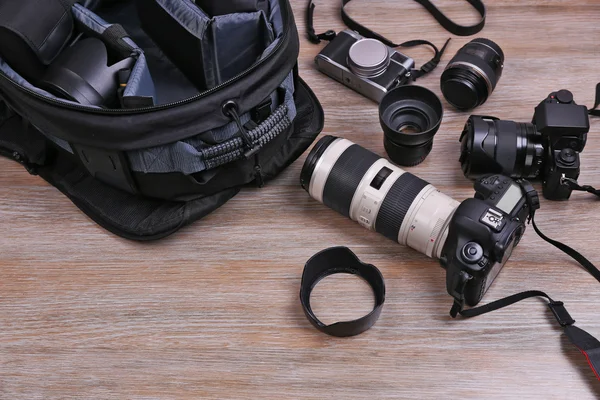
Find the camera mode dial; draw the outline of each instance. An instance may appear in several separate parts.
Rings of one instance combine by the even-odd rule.
[[[554,96],[557,101],[562,104],[568,104],[573,103],[574,100],[573,95],[570,91],[566,90],[561,90],[557,92],[556,92],[555,96]]]

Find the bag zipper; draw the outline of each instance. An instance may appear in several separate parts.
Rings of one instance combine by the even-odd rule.
[[[148,112],[159,111],[191,103],[205,97],[246,76],[256,69],[265,62],[270,59],[279,51],[288,35],[291,28],[289,19],[289,2],[285,7],[281,7],[282,11],[282,19],[288,22],[281,38],[270,54],[263,58],[246,70],[224,82],[191,98],[157,106],[132,109],[106,109],[90,107],[66,103],[44,96],[28,88],[22,86],[7,77],[4,72],[0,71],[0,77],[19,89],[38,99],[42,100],[48,103],[73,110],[90,112],[97,114],[139,114]]]

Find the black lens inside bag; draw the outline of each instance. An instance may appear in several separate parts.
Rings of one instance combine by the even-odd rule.
[[[391,159],[397,164],[405,166],[413,166],[422,162],[432,149],[433,139],[439,129],[443,115],[443,111],[441,101],[434,93],[427,89],[419,86],[402,86],[389,92],[382,100],[380,104],[380,120],[384,133],[384,144],[387,152]]]

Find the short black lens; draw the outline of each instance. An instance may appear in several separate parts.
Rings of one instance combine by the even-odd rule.
[[[542,167],[543,153],[542,139],[534,124],[520,123],[479,116],[471,116],[467,122],[461,137],[461,155],[460,160],[463,172],[467,178],[475,179],[488,174],[501,173],[516,178],[534,178],[539,175]]]
[[[384,133],[384,146],[391,160],[398,165],[407,166],[414,166],[419,164],[425,159],[432,149],[434,137],[440,126],[443,115],[442,103],[434,93],[423,87],[409,85],[397,88],[389,92],[382,100],[380,104],[380,120]]]
[[[469,110],[483,104],[492,93],[501,77],[505,58],[502,49],[495,43],[489,39],[479,38],[468,43],[457,52],[444,71],[441,78],[441,89],[446,100],[459,110]]]

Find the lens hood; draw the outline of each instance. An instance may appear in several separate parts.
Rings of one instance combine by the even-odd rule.
[[[443,116],[443,108],[439,97],[431,91],[421,86],[408,85],[397,88],[387,93],[382,100],[379,107],[380,121],[384,134],[384,144],[390,158],[397,164],[407,166],[413,166],[422,162],[431,150],[433,139],[440,127]]]
[[[439,129],[443,115],[442,103],[436,94],[422,86],[406,85],[395,89],[387,93],[382,100],[379,107],[381,125],[388,139],[399,145],[408,146],[417,146],[422,145],[432,140]]]

